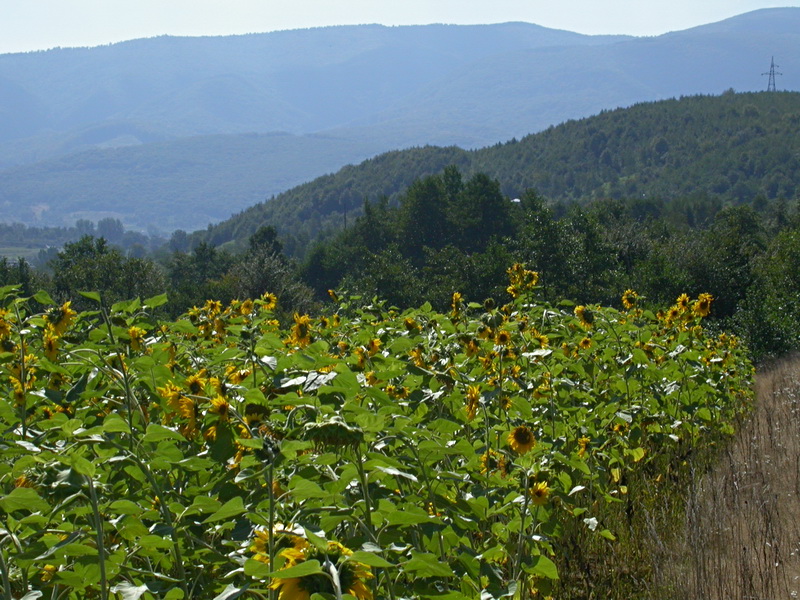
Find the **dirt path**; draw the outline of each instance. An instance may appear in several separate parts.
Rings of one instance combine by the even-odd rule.
[[[742,600],[772,600],[800,598],[800,356],[793,356],[762,370],[756,378],[757,406],[751,419],[744,423],[736,439],[722,454],[715,469],[702,479],[694,494],[690,494],[686,544],[675,558],[680,573],[675,582],[675,598]]]

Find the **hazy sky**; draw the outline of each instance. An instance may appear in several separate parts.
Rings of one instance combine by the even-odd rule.
[[[194,36],[260,32],[340,24],[380,23],[390,25],[437,23],[495,23],[511,21],[525,21],[545,26],[590,34],[611,33],[654,35],[716,21],[759,8],[800,5],[800,1],[734,0],[0,0],[0,53],[45,49],[57,46],[91,46],[124,40],[165,34]]]

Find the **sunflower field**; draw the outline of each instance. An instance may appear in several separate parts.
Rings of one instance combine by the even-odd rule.
[[[643,491],[667,487],[687,461],[724,440],[750,404],[751,367],[734,337],[708,332],[701,323],[712,308],[712,297],[682,298],[658,314],[641,307],[642,299],[628,289],[623,310],[540,301],[537,274],[515,264],[509,271],[509,304],[469,302],[457,292],[446,315],[425,306],[401,312],[382,303],[331,292],[331,310],[322,316],[298,315],[285,327],[275,319],[276,298],[271,294],[226,305],[211,300],[171,323],[157,318],[165,295],[106,306],[97,293],[83,293],[97,308],[82,314],[42,293],[23,299],[13,287],[0,290],[0,444],[0,574],[3,599],[258,599],[283,600],[440,598],[450,600],[565,596],[579,563],[584,570],[630,537],[631,524],[649,501]]]

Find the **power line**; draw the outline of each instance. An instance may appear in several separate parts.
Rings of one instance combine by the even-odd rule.
[[[776,91],[776,75],[784,75],[774,69],[779,66],[774,64],[774,55],[771,60],[771,64],[769,72],[762,73],[762,76],[767,75],[769,76],[768,82],[768,86],[767,91],[772,92]]]

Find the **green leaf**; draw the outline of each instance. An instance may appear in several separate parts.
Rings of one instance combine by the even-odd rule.
[[[168,297],[166,293],[157,295],[147,299],[144,302],[144,306],[150,308],[155,308],[163,305],[168,302]]]
[[[156,442],[169,439],[184,441],[184,437],[178,432],[161,425],[152,423],[147,427],[143,442]]]
[[[55,301],[51,297],[48,292],[44,291],[45,290],[41,290],[34,294],[33,299],[40,304],[45,305],[54,305]]]
[[[316,560],[307,560],[292,567],[269,573],[267,576],[278,579],[283,579],[299,577],[323,573],[320,563]]]
[[[127,422],[118,414],[113,412],[105,417],[102,429],[105,433],[130,433],[131,431]]]
[[[249,585],[245,585],[245,586],[241,588],[236,588],[234,585],[230,584],[221,593],[216,596],[213,600],[231,600],[240,596],[248,589]]]
[[[410,525],[430,522],[435,520],[426,511],[418,507],[406,506],[399,510],[391,511],[386,517],[387,521],[389,525]]]
[[[605,538],[610,540],[615,542],[616,538],[613,533],[609,530],[605,529],[601,531],[598,534]]]
[[[297,476],[292,479],[289,485],[289,489],[294,499],[299,500],[303,500],[313,498],[325,498],[329,496],[329,493],[323,490],[319,485],[312,481]]]
[[[712,415],[708,408],[703,407],[696,411],[696,417],[704,421],[709,422],[712,420]]]
[[[391,475],[403,477],[411,480],[415,482],[418,481],[417,477],[413,475],[399,470],[393,467],[376,466],[375,468],[383,472]]]
[[[96,302],[101,303],[101,297],[99,293],[98,292],[94,292],[78,291],[79,294],[84,297],[88,299],[92,300]]]
[[[191,506],[186,509],[186,514],[195,514],[212,513],[221,509],[221,504],[218,500],[205,496],[199,495],[194,498]]]
[[[345,560],[358,562],[372,567],[385,568],[391,568],[396,566],[375,553],[363,551],[356,551]]]
[[[127,582],[124,582],[112,587],[110,591],[115,594],[121,594],[123,600],[137,600],[145,593],[149,591],[147,585],[135,586]]]
[[[241,496],[236,496],[224,504],[214,513],[203,522],[208,523],[224,520],[246,512]]]
[[[436,556],[430,553],[422,553],[412,551],[412,559],[407,562],[403,565],[403,570],[409,572],[413,572],[419,577],[454,577],[452,569],[447,564],[439,562]]]
[[[67,464],[80,474],[88,477],[92,477],[95,475],[96,469],[95,465],[84,457],[73,454],[68,457]]]
[[[270,576],[270,565],[264,563],[253,559],[248,559],[244,565],[244,571],[245,575],[252,577],[256,579],[263,580]]]
[[[539,555],[533,565],[525,568],[526,572],[551,579],[559,579],[558,571],[554,562],[545,556]]]
[[[129,500],[121,499],[111,503],[109,510],[115,514],[133,515],[137,515],[142,513],[144,509],[137,504]]]

